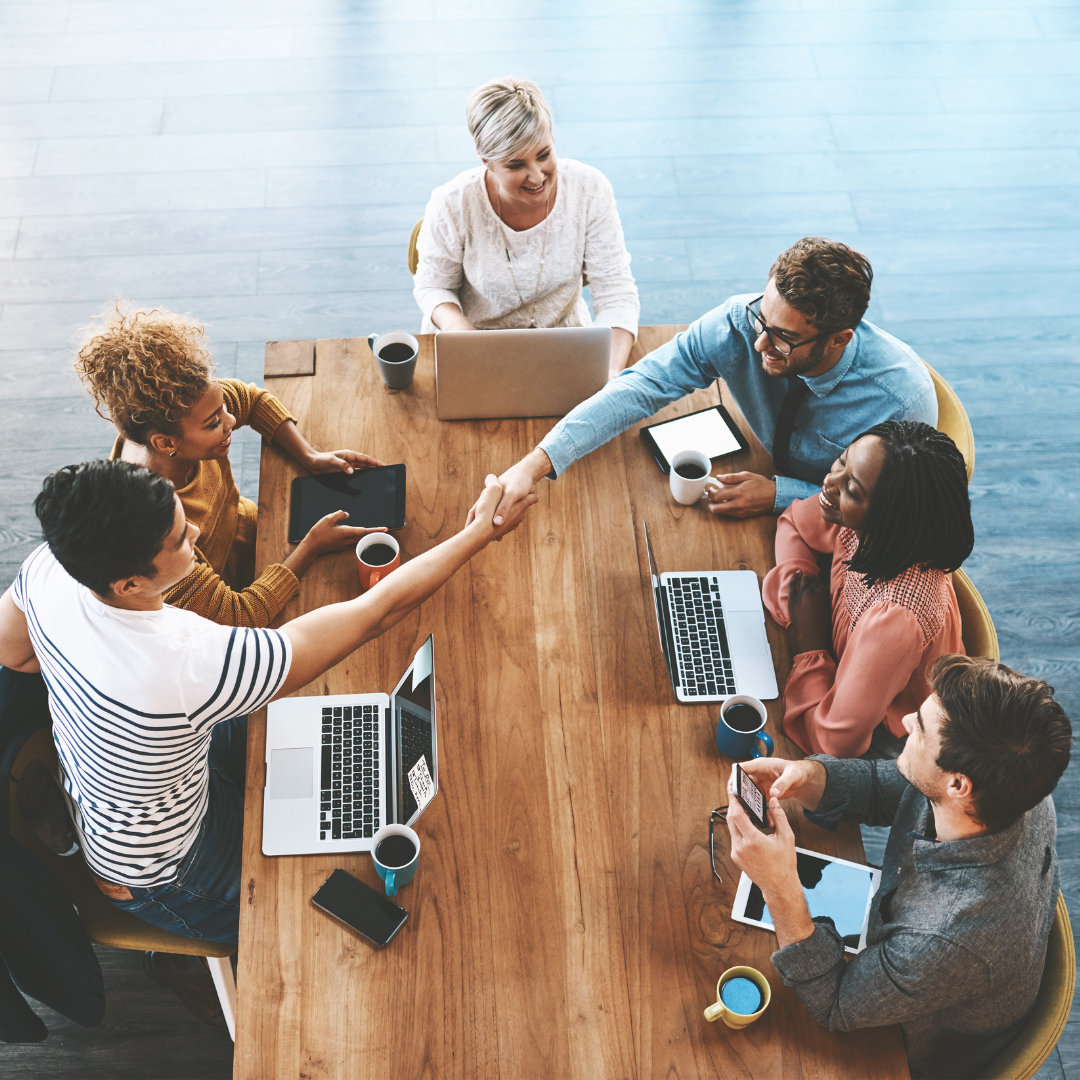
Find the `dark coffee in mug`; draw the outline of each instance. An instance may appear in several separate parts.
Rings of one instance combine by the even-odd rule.
[[[727,708],[722,710],[722,716],[725,723],[735,731],[746,732],[756,731],[762,724],[761,716],[756,709],[746,703],[736,703]]]
[[[381,566],[390,562],[396,554],[394,548],[387,544],[381,543],[375,543],[362,550],[360,557],[363,562],[372,566]]]
[[[416,849],[409,837],[401,835],[391,835],[382,840],[375,849],[375,859],[384,866],[396,869],[405,866],[411,862],[416,853]]]
[[[407,361],[411,359],[413,355],[413,350],[411,346],[405,343],[398,342],[385,345],[379,352],[379,358],[390,363],[399,363]]]
[[[675,470],[678,475],[689,480],[696,480],[700,479],[706,475],[706,470],[702,468],[698,463],[688,462],[676,466]]]

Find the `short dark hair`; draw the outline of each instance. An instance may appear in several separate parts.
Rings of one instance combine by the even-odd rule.
[[[848,565],[850,570],[862,573],[867,586],[895,577],[914,566],[951,571],[958,569],[973,549],[974,537],[964,458],[950,437],[926,424],[912,421],[886,421],[871,428],[859,437],[876,436],[884,443],[885,455],[881,472],[871,496],[859,535],[859,545]]]
[[[173,527],[176,514],[173,483],[144,467],[123,461],[98,461],[64,467],[46,478],[34,504],[46,543],[66,572],[99,595],[107,598],[111,583],[130,576],[155,577],[154,561]]]
[[[994,832],[1006,828],[1050,794],[1069,763],[1072,738],[1071,723],[1047,682],[1023,675],[990,659],[945,654],[936,661],[931,671],[931,687],[947,715],[940,729],[941,745],[936,764],[944,771],[966,775],[972,783],[975,814],[981,823]]]
[[[842,243],[819,237],[804,237],[779,255],[769,272],[783,300],[806,316],[821,332],[828,333],[857,327],[864,315],[869,304],[873,274],[869,261],[860,253]]]

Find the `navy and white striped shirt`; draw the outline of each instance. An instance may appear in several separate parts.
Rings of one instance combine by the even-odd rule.
[[[44,543],[26,559],[13,586],[13,598],[26,617],[31,640],[49,691],[54,737],[88,865],[100,877],[118,884],[144,887],[169,882],[194,840],[208,807],[208,748],[215,724],[262,708],[281,687],[291,664],[291,643],[277,630],[222,627],[192,612],[167,606],[154,612],[112,608],[65,572]]]

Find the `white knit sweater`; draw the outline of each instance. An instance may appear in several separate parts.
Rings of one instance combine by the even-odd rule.
[[[434,330],[430,314],[442,302],[456,303],[477,329],[528,327],[532,321],[543,327],[591,325],[592,320],[582,294],[582,273],[587,275],[597,324],[624,328],[636,336],[640,306],[611,185],[599,170],[571,159],[560,158],[555,202],[546,220],[519,233],[503,225],[487,197],[482,166],[464,172],[432,193],[418,239],[419,262],[413,292],[423,314],[423,333]]]

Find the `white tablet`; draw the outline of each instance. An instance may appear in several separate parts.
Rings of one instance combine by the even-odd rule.
[[[640,435],[660,467],[666,474],[670,469],[670,459],[679,451],[689,449],[699,450],[711,459],[748,449],[747,441],[733,419],[724,407],[719,404],[688,414],[641,428]]]
[[[879,886],[881,871],[877,868],[796,847],[798,872],[811,917],[828,916],[832,919],[848,953],[858,953],[866,947],[866,938],[871,901]],[[736,921],[770,930],[775,929],[760,890],[743,872],[740,879],[731,915]]]

